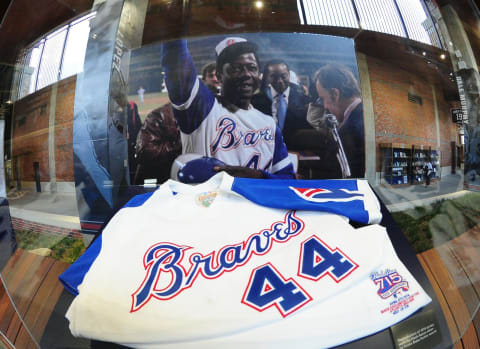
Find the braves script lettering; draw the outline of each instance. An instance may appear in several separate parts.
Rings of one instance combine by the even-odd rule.
[[[248,262],[253,255],[263,255],[269,252],[274,242],[284,243],[304,230],[305,223],[295,215],[295,211],[289,211],[285,216],[283,221],[274,222],[269,229],[265,229],[249,236],[246,240],[233,245],[224,246],[217,251],[212,251],[205,255],[198,252],[193,252],[188,259],[189,263],[188,272],[181,263],[185,263],[185,252],[189,250],[194,251],[191,246],[181,246],[167,242],[158,243],[150,247],[145,253],[143,263],[146,271],[146,275],[141,285],[132,295],[131,313],[137,311],[145,305],[152,297],[161,300],[167,300],[173,298],[186,289],[192,286],[199,275],[207,279],[214,279],[220,277],[223,273],[232,271]]]
[[[236,148],[241,145],[247,147],[251,147],[255,146],[262,141],[269,142],[273,141],[273,133],[271,129],[267,127],[259,130],[251,130],[243,131],[239,129],[235,121],[231,118],[227,117],[223,117],[218,121],[216,126],[217,136],[210,146],[210,150],[213,156],[218,150],[228,151]]]

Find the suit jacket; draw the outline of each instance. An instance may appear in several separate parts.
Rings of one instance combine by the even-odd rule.
[[[363,106],[361,102],[352,112],[346,121],[338,130],[342,143],[350,168],[352,178],[363,178],[365,174],[365,140],[363,114]],[[329,164],[322,178],[341,178],[341,169],[337,159],[336,158],[336,145],[330,140],[322,162],[324,164]]]
[[[302,129],[312,129],[311,125],[306,121],[306,116],[308,105],[310,98],[302,93],[297,85],[290,83],[290,90],[288,100],[287,112],[283,131],[282,131],[285,141],[288,147],[288,138],[293,134],[295,130]],[[272,98],[263,91],[261,91],[253,96],[251,103],[255,108],[268,115],[272,115]]]

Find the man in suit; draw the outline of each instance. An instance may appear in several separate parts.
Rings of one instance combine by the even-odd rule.
[[[338,122],[338,131],[350,169],[352,178],[363,178],[365,174],[365,143],[364,132],[363,109],[359,84],[351,71],[339,64],[327,64],[318,70],[314,76],[314,80],[319,97],[323,100],[323,106],[327,112],[335,115]],[[325,152],[324,163],[329,164],[329,170],[325,178],[341,178],[341,171],[339,163],[336,158],[337,150],[334,148],[338,146],[330,142],[329,149]]]
[[[290,71],[286,62],[280,59],[269,61],[266,65],[264,71],[265,84],[263,84],[264,88],[258,93],[253,96],[252,101],[253,106],[264,113],[273,116],[282,132],[284,136],[285,142],[289,149],[298,149],[296,142],[297,139],[296,134],[298,130],[312,129],[306,118],[307,107],[310,101],[309,97],[303,94],[299,86],[290,82]]]

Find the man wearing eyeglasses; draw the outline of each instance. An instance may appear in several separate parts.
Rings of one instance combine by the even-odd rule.
[[[166,85],[174,110],[174,114],[181,131],[183,152],[200,154],[220,160],[227,165],[214,167],[214,171],[227,171],[231,176],[257,178],[294,178],[294,172],[281,132],[276,125],[274,119],[251,106],[251,98],[259,85],[259,66],[256,45],[242,38],[231,37],[223,40],[216,46],[217,62],[217,75],[222,85],[220,96],[215,96],[197,77],[196,70],[185,41],[173,41],[164,44],[162,61],[166,75]]]

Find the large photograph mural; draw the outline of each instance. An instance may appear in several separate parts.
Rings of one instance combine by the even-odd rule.
[[[188,182],[200,180],[218,171],[224,170],[235,176],[259,178],[362,178],[365,173],[364,131],[362,106],[353,40],[323,35],[270,33],[202,37],[144,46],[132,52],[129,72],[127,116],[127,129],[130,180],[131,184],[144,184],[145,180],[155,179],[159,184],[170,178]],[[183,166],[195,158],[197,165]]]

